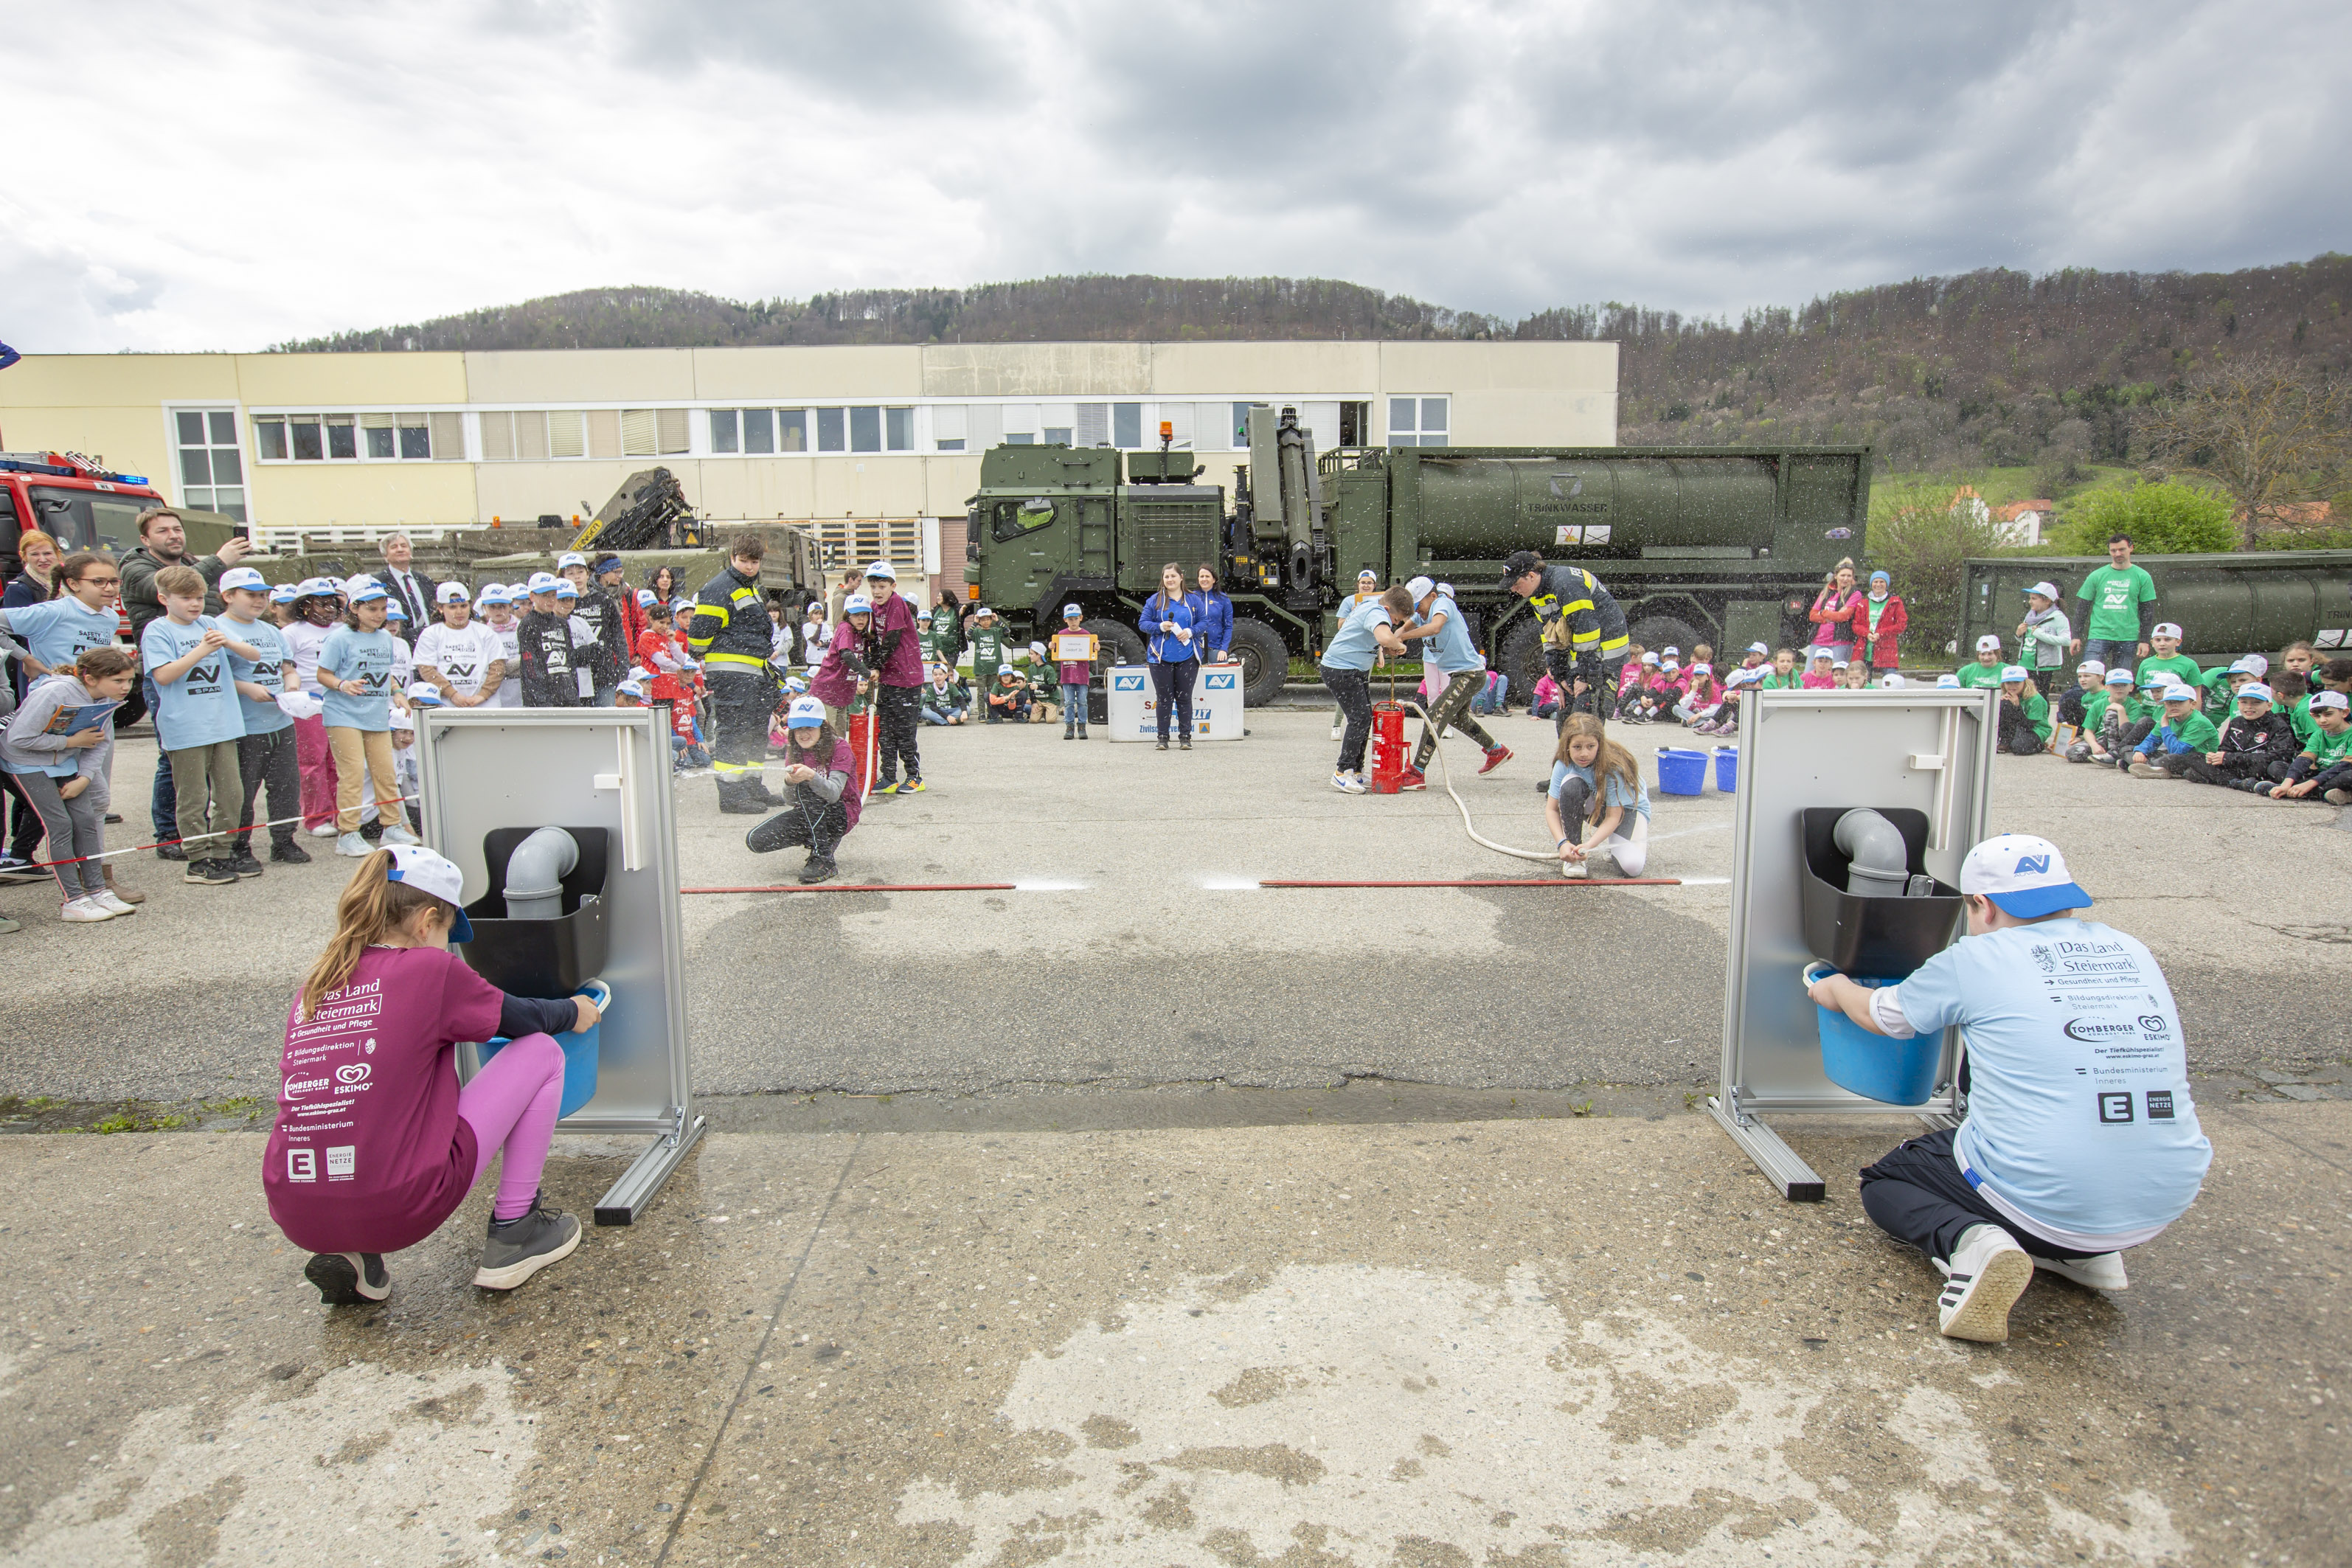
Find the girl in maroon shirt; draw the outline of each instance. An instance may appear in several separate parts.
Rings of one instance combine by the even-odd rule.
[[[265,1158],[264,1184],[272,1218],[294,1243],[314,1253],[304,1272],[330,1305],[383,1300],[390,1288],[382,1256],[425,1240],[457,1209],[498,1152],[505,1155],[476,1286],[509,1290],[579,1246],[580,1222],[543,1205],[538,1185],[560,1109],[564,1058],[551,1033],[588,1029],[601,1017],[596,1005],[583,996],[554,1001],[507,996],[449,952],[449,942],[471,940],[457,866],[427,847],[406,846],[375,850],[360,864],[338,903],[336,931],[306,978],[289,1013],[282,1055],[278,1113]],[[453,1059],[457,1043],[510,1040],[460,1089]]]

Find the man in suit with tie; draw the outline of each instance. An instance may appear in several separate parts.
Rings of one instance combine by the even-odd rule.
[[[413,546],[405,533],[393,532],[379,542],[386,567],[382,578],[394,599],[406,606],[407,621],[388,623],[388,628],[412,645],[420,629],[436,623],[436,593],[438,584],[430,577],[412,570]]]

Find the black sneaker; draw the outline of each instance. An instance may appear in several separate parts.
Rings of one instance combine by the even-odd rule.
[[[310,863],[312,857],[298,844],[290,840],[273,847],[270,856],[271,862],[285,864],[304,864]]]
[[[195,859],[187,862],[187,868],[183,879],[184,882],[218,886],[233,885],[238,879],[226,861],[212,859]]]
[[[1189,752],[1192,748],[1192,743],[1189,739],[1179,742],[1179,750]]]
[[[0,882],[42,881],[48,879],[49,872],[34,865],[29,858],[12,855],[0,858]]]
[[[471,1283],[479,1288],[501,1290],[516,1289],[541,1268],[570,1255],[579,1245],[583,1232],[576,1218],[544,1206],[543,1193],[536,1194],[530,1212],[506,1223],[491,1217],[480,1264]]]
[[[120,813],[110,812],[103,815],[103,822],[107,825],[119,825],[123,822],[123,818]]]
[[[798,881],[805,886],[827,881],[837,874],[836,863],[829,857],[820,857],[812,853],[798,876]]]
[[[359,830],[362,837],[371,844],[380,843],[385,826],[380,820],[362,824]]]
[[[176,842],[158,844],[153,850],[158,860],[173,861],[186,861],[189,858],[184,847]]]
[[[247,879],[258,877],[264,874],[265,868],[250,852],[249,848],[240,848],[234,852],[226,863],[228,868],[236,877]]]
[[[304,1268],[305,1277],[320,1290],[322,1302],[328,1305],[361,1305],[383,1300],[389,1293],[389,1274],[379,1253],[329,1253],[314,1255]]]

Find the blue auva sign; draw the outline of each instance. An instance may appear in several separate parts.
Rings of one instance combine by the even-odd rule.
[[[1116,675],[1113,679],[1115,689],[1141,691],[1146,687],[1146,679],[1142,674],[1134,675]]]
[[[1206,690],[1230,690],[1234,689],[1236,684],[1236,676],[1231,672],[1222,674],[1209,674],[1204,677]]]

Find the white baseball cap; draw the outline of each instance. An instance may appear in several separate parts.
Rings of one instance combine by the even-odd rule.
[[[1082,616],[1083,613],[1082,607],[1076,604],[1066,604],[1061,614],[1066,618],[1074,616]]]
[[[1662,650],[1663,655],[1666,657],[1675,657],[1679,655],[1679,648],[1673,646],[1668,646]],[[1427,579],[1421,579],[1422,582]]]
[[[2078,673],[2083,672],[2104,675],[2106,668],[2102,660],[2095,659],[2084,659],[2078,664]]]
[[[638,679],[633,678],[623,680],[615,688],[616,692],[625,694],[642,700],[646,699],[647,693],[642,682]]]
[[[872,601],[865,594],[849,595],[844,601],[843,613],[845,616],[860,613],[871,613],[873,608]]]
[[[561,581],[551,573],[539,572],[531,574],[526,584],[527,592],[535,595],[542,593],[554,593]]]
[[[436,602],[443,605],[469,603],[469,594],[461,583],[452,581],[441,584],[436,594]]]
[[[345,584],[344,595],[354,605],[389,597],[385,587],[369,578],[362,576],[351,579]]]
[[[512,602],[512,596],[504,585],[491,583],[484,587],[478,597],[477,604],[486,607],[493,605],[509,606]]]
[[[2001,638],[1996,634],[1988,633],[1980,636],[1977,640],[1976,647],[1979,652],[1998,651],[2001,645]]]
[[[1660,662],[1659,657],[1655,652],[1645,651],[1641,657],[1641,663],[1644,666],[1657,666]]]
[[[2347,698],[2346,694],[2330,689],[2323,689],[2310,696],[2307,705],[2307,711],[2315,712],[2325,710],[2352,710],[2352,698]]]
[[[2182,628],[2176,623],[2164,622],[2156,624],[2150,634],[2151,637],[2168,637],[2178,639],[2183,637]]]
[[[1832,661],[1832,669],[1843,669],[1851,668],[1851,661],[1846,659],[1839,659],[1833,658]]]
[[[2238,661],[2259,677],[2266,676],[2269,667],[2267,657],[2259,653],[2249,653]]]
[[[1752,642],[1748,648],[1748,652],[1769,655],[1771,650],[1762,642]]]
[[[983,604],[976,606],[971,613],[975,618],[982,616],[992,616],[995,614],[992,607]]]
[[[1705,663],[1695,663],[1689,667],[1689,672],[1693,674],[1706,673],[1711,675],[1713,672],[1711,665]]]
[[[570,599],[577,601],[581,595],[577,587],[567,580],[562,580],[558,582],[553,591],[558,599]]]
[[[390,715],[388,722],[390,729],[415,731],[415,721],[409,713],[394,710]]]
[[[1436,589],[1439,594],[1450,598],[1454,595],[1454,585],[1449,583],[1441,582],[1436,584]]]
[[[868,565],[865,571],[865,576],[868,579],[882,579],[896,583],[895,570],[887,561],[877,561]]]
[[[2056,602],[2062,595],[2054,584],[2045,580],[2035,584],[2027,592],[2031,595],[2038,595]]]
[[[280,585],[271,591],[272,603],[281,605],[292,603],[303,595],[300,584],[289,584]]]
[[[404,883],[449,905],[455,913],[449,939],[457,942],[469,942],[475,935],[462,904],[462,873],[451,860],[434,850],[421,846],[384,846],[393,861],[386,873],[387,880]]]
[[[2232,674],[2243,673],[2258,677],[2266,672],[2266,665],[2257,666],[2249,656],[2232,662],[2228,668],[2226,673]]]
[[[2132,686],[2134,679],[2133,671],[2126,668],[2118,667],[2105,673],[2105,684],[2111,685]]]
[[[2198,700],[2197,693],[2189,687],[2177,683],[2166,687],[2161,694],[2162,700],[2167,702],[2179,701],[2194,702]]]
[[[2261,681],[2257,680],[2239,689],[2235,695],[2238,700],[2252,699],[2270,702],[2273,698],[2272,688]]]
[[[999,663],[996,672],[1000,675],[1013,674],[1016,673],[1014,666],[1009,663]]]
[[[576,566],[584,568],[589,564],[586,556],[583,553],[575,552],[562,553],[559,558],[558,564],[559,572]]]
[[[1415,575],[1405,585],[1409,595],[1416,604],[1434,591],[1437,586],[1433,579],[1425,575]]]
[[[1377,583],[1378,579],[1378,574],[1376,571],[1368,567],[1360,571],[1356,577],[1359,582],[1370,581]]]
[[[1961,688],[1958,674],[1945,673],[1937,676],[1936,683],[1937,689],[1958,689]]]
[[[235,566],[223,573],[217,584],[218,589],[224,593],[236,590],[268,590],[269,585],[259,571],[252,567]]]
[[[1985,896],[2007,913],[2025,920],[2065,910],[2090,907],[2095,900],[2074,881],[2061,852],[2049,840],[2032,835],[2003,834],[1979,843],[1965,858],[1958,878],[1962,893]]]
[[[1881,686],[1888,688],[1901,688],[1907,684],[1904,677],[1898,672],[1890,671],[1882,679]]]
[[[417,679],[405,689],[405,694],[412,704],[430,707],[446,706],[446,701],[439,690],[428,682]]]
[[[819,727],[825,722],[824,704],[815,697],[802,696],[793,699],[787,711],[787,729],[808,729]]]
[[[324,577],[313,577],[303,580],[298,586],[298,597],[331,596],[339,591],[331,579]]]
[[[2011,665],[2001,668],[2000,678],[2000,683],[2020,682],[2026,681],[2029,678],[2028,673],[2022,667]]]
[[[802,677],[796,675],[788,678],[784,683],[784,689],[789,693],[796,696],[806,692],[808,689],[807,681]]]

